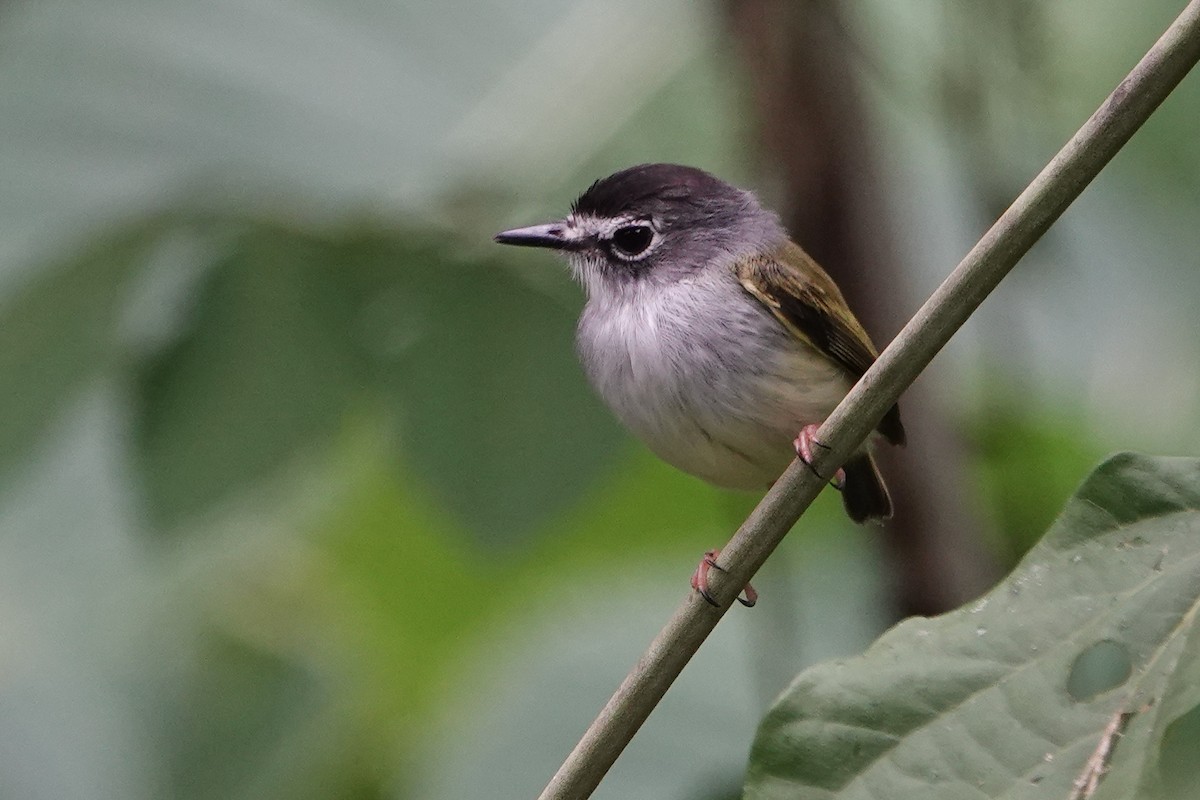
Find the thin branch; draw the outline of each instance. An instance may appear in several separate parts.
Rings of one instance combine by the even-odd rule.
[[[1115,713],[1103,731],[1096,748],[1087,761],[1082,772],[1072,784],[1072,791],[1067,800],[1090,800],[1094,796],[1106,774],[1117,744],[1121,736],[1134,712],[1122,708]]]
[[[1129,139],[1200,59],[1200,0],[1191,0],[1174,23],[1090,118],[999,219],[913,317],[822,426],[817,436],[830,447],[817,456],[815,467],[827,476],[854,451],[898,398],[1011,269]],[[630,672],[540,796],[540,800],[581,800],[588,797],[733,601],[737,592],[750,580],[827,482],[794,461],[738,530],[721,554],[723,572],[714,572],[710,590],[721,605],[715,609],[691,592]]]

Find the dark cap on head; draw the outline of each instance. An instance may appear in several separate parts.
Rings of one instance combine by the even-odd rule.
[[[740,191],[705,171],[689,166],[658,163],[633,166],[597,181],[576,200],[571,209],[574,213],[606,218],[653,211],[664,202],[702,207],[714,201],[737,200],[743,195]]]
[[[661,163],[633,166],[597,181],[572,204],[572,213],[563,220],[504,231],[494,237],[501,244],[549,248],[578,255],[574,263],[583,274],[597,274],[642,280],[651,275],[662,281],[694,272],[698,265],[773,248],[787,238],[776,216],[763,208],[752,193],[736,188],[705,171],[694,167]]]

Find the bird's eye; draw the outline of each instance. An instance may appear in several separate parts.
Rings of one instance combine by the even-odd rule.
[[[612,234],[612,243],[620,255],[627,257],[635,257],[645,252],[653,240],[654,232],[649,226],[641,224],[633,224],[620,227]]]

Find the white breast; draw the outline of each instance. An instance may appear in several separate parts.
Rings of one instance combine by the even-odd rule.
[[[766,488],[793,458],[791,442],[803,425],[823,420],[848,390],[850,382],[843,370],[791,336],[728,275],[706,283],[700,280],[663,286],[639,285],[604,302],[590,301],[580,321],[577,346],[590,381],[623,423],[663,459],[681,469],[722,487],[753,489]]]

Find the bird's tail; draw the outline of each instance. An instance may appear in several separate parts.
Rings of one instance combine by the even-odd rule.
[[[874,519],[883,519],[891,517],[893,512],[892,502],[886,487],[871,455],[867,453],[856,457],[844,465],[845,480],[842,490],[842,497],[845,508],[850,518],[859,524]]]

